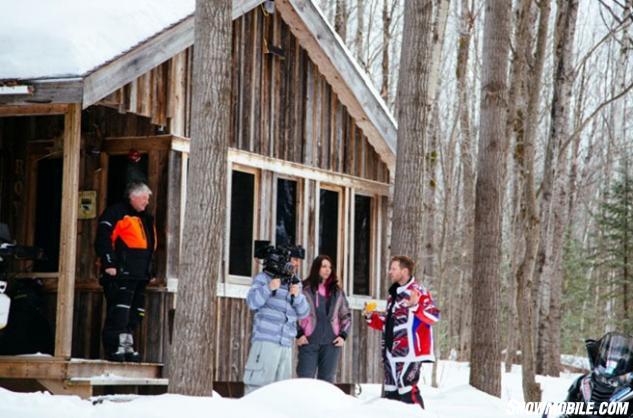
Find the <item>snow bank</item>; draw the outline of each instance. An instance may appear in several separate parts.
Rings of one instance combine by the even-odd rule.
[[[336,416],[348,418],[383,418],[387,416],[394,416],[400,418],[431,417],[418,407],[384,399],[361,400],[347,395],[334,386],[320,381],[308,379],[299,379],[280,382],[267,386],[240,399],[222,398],[218,396],[210,397],[188,397],[176,395],[144,396],[123,403],[117,398],[107,398],[96,405],[73,396],[54,396],[44,393],[36,393],[22,394],[0,389],[0,417],[41,418],[117,418],[125,417],[146,418],[169,418],[180,417],[186,414],[187,418],[233,417],[238,418],[317,418]]]
[[[431,366],[425,366],[420,388],[428,410],[423,411],[418,407],[380,398],[381,385],[361,385],[362,392],[358,398],[349,396],[330,384],[310,379],[297,379],[280,382],[267,386],[240,399],[213,397],[189,397],[174,395],[146,396],[116,396],[105,397],[97,404],[68,396],[54,396],[44,393],[18,394],[0,388],[0,417],[39,418],[176,418],[185,416],[189,418],[217,417],[254,418],[321,418],[325,417],[350,418],[420,417],[425,418],[461,418],[536,417],[522,410],[521,368],[515,365],[510,373],[503,373],[501,399],[491,396],[468,385],[469,367],[467,363],[441,361],[438,370],[439,389],[430,387]],[[537,380],[542,384],[544,401],[560,401],[564,399],[568,388],[578,374],[563,374],[558,378],[538,376]]]
[[[195,5],[194,0],[110,0],[106,1],[66,0],[21,0],[4,2],[0,19],[0,79],[24,79],[69,77],[82,75],[114,58],[193,13]]]
[[[521,417],[536,417],[538,414],[528,414],[523,409],[523,400],[521,366],[514,365],[510,373],[505,373],[502,367],[502,389],[501,398],[494,397],[478,390],[468,385],[470,369],[469,364],[464,362],[440,361],[438,368],[438,382],[439,388],[430,387],[432,369],[431,365],[425,366],[421,381],[421,393],[425,401],[428,415],[435,418],[467,417],[472,418]],[[537,376],[537,380],[541,385],[543,392],[542,401],[558,402],[564,400],[569,387],[578,374],[563,373],[559,378]],[[380,396],[381,385],[362,385],[361,399],[369,399]]]

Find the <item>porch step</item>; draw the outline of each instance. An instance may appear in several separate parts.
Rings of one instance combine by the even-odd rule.
[[[94,387],[95,386],[168,386],[168,378],[135,378],[119,376],[95,376],[93,377],[77,377],[68,379],[69,383],[74,384],[88,384]]]

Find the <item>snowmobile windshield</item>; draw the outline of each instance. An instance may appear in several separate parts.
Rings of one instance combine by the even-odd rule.
[[[598,364],[599,372],[606,377],[615,377],[633,371],[633,337],[627,335],[616,333],[607,333],[600,341]]]

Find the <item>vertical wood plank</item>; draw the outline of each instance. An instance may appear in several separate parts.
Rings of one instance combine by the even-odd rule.
[[[345,110],[342,104],[337,99],[336,116],[336,143],[334,147],[335,151],[334,157],[336,160],[335,170],[338,172],[344,172],[344,162],[345,154],[344,149],[345,131],[344,133],[346,127],[344,115]]]
[[[285,151],[287,146],[284,141],[284,137],[281,131],[283,122],[284,112],[280,106],[284,92],[282,85],[282,74],[284,61],[281,58],[272,56],[271,93],[271,112],[273,116],[271,119],[271,135],[273,139],[272,143],[279,144],[271,155],[275,155],[281,159],[285,159]],[[277,13],[271,16],[273,21],[272,32],[272,44],[277,47],[281,45],[281,15]]]
[[[175,278],[179,278],[180,242],[181,218],[181,213],[184,209],[181,205],[181,164],[182,155],[174,151],[169,151],[168,164],[167,192],[166,237],[166,279]]]
[[[239,89],[238,102],[237,125],[237,136],[235,140],[235,146],[239,149],[244,149],[243,145],[246,134],[246,128],[245,105],[247,90],[249,83],[247,72],[247,65],[246,40],[247,32],[246,28],[248,23],[246,16],[239,17],[239,57],[240,55],[239,62]]]
[[[70,104],[64,118],[62,201],[66,203],[62,205],[60,235],[59,273],[57,303],[55,346],[55,356],[67,358],[71,356],[75,278],[78,201],[79,168],[80,160],[81,134],[81,104]]]
[[[314,132],[314,117],[315,113],[314,99],[315,95],[314,82],[313,67],[311,63],[308,63],[306,67],[306,87],[305,104],[306,102],[305,110],[303,117],[305,120],[305,130],[303,151],[303,163],[307,165],[314,165],[314,160],[313,145],[315,141]]]
[[[274,58],[269,54],[263,54],[261,64],[261,98],[258,103],[261,116],[258,121],[261,133],[260,147],[259,152],[263,155],[270,156],[274,156],[275,150],[275,140],[272,134],[272,127],[275,123],[277,115],[272,111],[274,98],[277,93],[274,87],[273,72],[276,64]],[[266,42],[270,47],[272,28],[272,16],[263,16],[262,43]]]
[[[169,129],[171,133],[182,136],[185,136],[185,122],[186,66],[186,52],[182,51],[170,60],[171,70],[170,69],[171,78],[170,82],[169,105],[168,117],[170,118],[169,123]]]
[[[242,19],[240,18],[233,21],[232,48],[232,76],[231,99],[231,106],[232,122],[230,127],[229,142],[229,147],[236,147],[236,142],[240,124],[239,104],[240,100],[240,89],[241,59],[240,61],[241,53],[241,25]]]

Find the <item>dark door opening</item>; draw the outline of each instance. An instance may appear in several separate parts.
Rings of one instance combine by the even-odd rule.
[[[43,249],[46,257],[44,260],[37,260],[34,264],[34,270],[38,272],[58,272],[59,254],[62,195],[63,161],[60,157],[53,159],[43,159],[38,162],[37,181],[37,189],[34,237],[34,245]]]
[[[107,197],[106,201],[108,206],[118,203],[124,200],[127,186],[130,182],[142,182],[147,184],[148,170],[148,154],[141,154],[140,162],[135,163],[131,162],[127,155],[113,155],[109,157],[108,170],[108,182]]]

